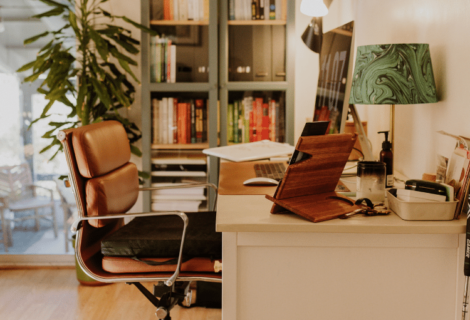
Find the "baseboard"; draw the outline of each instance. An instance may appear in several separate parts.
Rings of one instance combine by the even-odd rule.
[[[75,256],[70,254],[64,254],[60,255],[0,255],[0,269],[13,268],[17,268],[42,267],[71,267],[75,266]]]

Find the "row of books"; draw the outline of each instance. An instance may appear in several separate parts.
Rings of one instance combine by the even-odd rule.
[[[229,20],[286,20],[287,16],[287,0],[229,0]]]
[[[177,98],[170,97],[159,99],[152,99],[153,119],[153,144],[179,144],[202,143],[207,141],[207,105],[205,99],[185,100]]]
[[[172,44],[172,40],[165,37],[156,36],[151,38],[150,48],[151,56],[151,61],[150,65],[151,71],[151,81],[161,83],[161,82],[176,83],[176,45]]]
[[[151,20],[166,20],[187,21],[191,20],[196,21],[209,21],[209,0],[152,0],[150,4]]]
[[[234,101],[228,105],[227,116],[227,136],[229,142],[238,143],[244,143],[265,140],[270,140],[276,142],[284,142],[285,138],[285,111],[284,102],[282,98],[277,101],[274,99],[265,99],[258,97],[254,98],[250,96],[243,99]]]

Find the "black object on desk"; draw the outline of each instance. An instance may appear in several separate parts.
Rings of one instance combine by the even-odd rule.
[[[317,121],[313,122],[307,122],[305,125],[301,135],[303,137],[308,136],[312,136],[325,135],[327,131],[330,121]],[[291,158],[289,165],[305,160],[311,157],[310,156],[310,155],[304,153],[297,150],[295,150]]]
[[[447,195],[447,189],[442,185],[438,183],[422,180],[407,180],[405,183],[405,189],[411,190],[428,193],[447,196],[446,197],[446,201],[449,201],[449,197]]]

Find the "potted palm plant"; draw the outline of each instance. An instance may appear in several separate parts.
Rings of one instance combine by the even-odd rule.
[[[42,137],[50,140],[50,144],[41,150],[41,153],[52,148],[55,150],[51,159],[55,157],[62,150],[62,146],[56,136],[58,131],[92,123],[109,120],[116,120],[122,123],[128,134],[132,153],[141,157],[141,151],[133,144],[141,138],[141,131],[136,125],[120,113],[120,109],[130,108],[134,100],[135,89],[129,78],[140,83],[130,68],[138,64],[132,57],[139,53],[139,41],[132,37],[131,31],[115,24],[114,21],[118,19],[154,35],[154,31],[123,16],[116,16],[103,9],[102,5],[110,0],[64,0],[60,2],[51,0],[39,0],[52,8],[48,11],[34,16],[34,18],[61,17],[64,21],[64,26],[57,30],[45,32],[24,40],[24,44],[28,45],[44,37],[52,38],[38,53],[36,59],[21,67],[17,72],[33,71],[23,81],[32,82],[43,79],[38,90],[48,101],[40,116],[30,124],[49,118],[52,105],[58,101],[70,108],[66,121],[59,122],[49,121],[49,130]]]

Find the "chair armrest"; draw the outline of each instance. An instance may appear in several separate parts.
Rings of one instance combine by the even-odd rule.
[[[39,185],[37,185],[31,184],[33,185],[29,185],[26,187],[34,189],[34,195],[35,193],[36,195],[36,191],[35,189],[42,189],[48,191],[50,194],[52,200],[53,198],[53,190]]]
[[[216,208],[217,201],[218,197],[217,187],[214,184],[210,183],[197,183],[193,184],[188,184],[171,186],[153,187],[149,187],[139,188],[139,191],[150,191],[168,189],[179,189],[186,188],[205,187],[210,187],[215,191],[215,195],[214,208]]]
[[[104,216],[97,216],[81,217],[72,224],[71,231],[76,233],[80,227],[79,226],[83,220],[109,219],[113,219],[131,217],[156,216],[178,215],[183,221],[184,225],[183,227],[182,238],[179,253],[177,265],[175,272],[171,277],[164,282],[166,286],[172,286],[176,280],[180,272],[180,267],[181,267],[183,247],[188,223],[188,219],[187,215],[183,212],[179,211],[168,211],[164,212],[150,212],[140,213],[118,214],[112,214]]]

